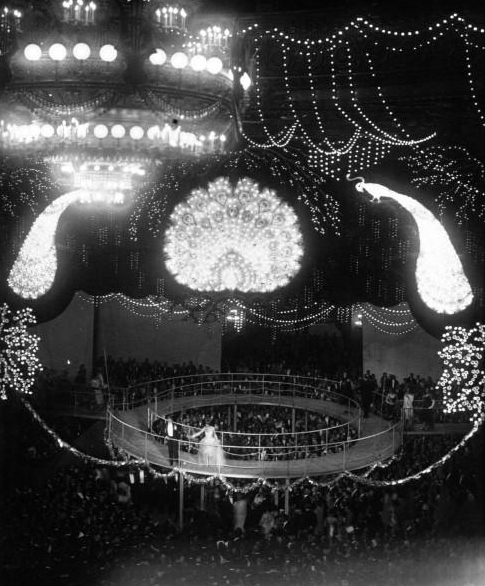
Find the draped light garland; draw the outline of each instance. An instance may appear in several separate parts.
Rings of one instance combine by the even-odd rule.
[[[317,481],[307,476],[296,479],[286,485],[260,478],[242,487],[228,481],[225,477],[218,475],[213,475],[201,478],[186,472],[182,469],[176,468],[166,473],[162,473],[152,467],[148,461],[133,458],[118,448],[115,449],[109,438],[105,434],[105,443],[113,459],[109,460],[92,456],[81,451],[66,442],[51,428],[44,421],[35,410],[30,403],[21,397],[22,402],[33,418],[56,443],[61,449],[68,449],[70,453],[86,462],[104,466],[129,469],[135,467],[141,470],[146,470],[156,478],[164,479],[177,478],[181,475],[190,483],[202,485],[216,481],[231,491],[247,493],[262,486],[277,490],[286,489],[291,490],[306,482],[312,485],[331,488],[335,486],[342,480],[348,479],[354,482],[376,487],[400,486],[418,480],[446,463],[478,432],[482,424],[476,421],[470,432],[466,434],[459,443],[437,461],[418,472],[400,479],[390,480],[376,480],[368,477],[376,470],[383,469],[402,458],[402,451],[383,462],[375,462],[362,474],[358,474],[348,471],[344,471],[328,481]]]
[[[485,376],[484,363],[485,341],[485,325],[478,323],[472,328],[457,327],[447,326],[442,338],[443,347],[438,353],[439,357],[443,360],[444,366],[441,376],[437,383],[437,387],[443,391],[444,413],[470,412],[470,420],[475,424],[483,419],[485,415]]]
[[[453,213],[459,226],[466,221],[477,219],[483,220],[485,216],[485,200],[483,196],[485,188],[485,167],[484,163],[473,157],[467,149],[458,145],[446,146],[434,145],[429,147],[418,149],[398,159],[409,165],[412,174],[411,183],[418,188],[428,188],[437,193],[435,197],[441,214],[447,211],[449,206],[453,204]]]
[[[22,309],[13,314],[6,303],[0,309],[0,399],[7,400],[7,392],[15,391],[21,394],[31,394],[36,376],[43,368],[37,356],[39,337],[28,332],[28,328],[37,324],[31,308]]]
[[[398,309],[378,307],[369,303],[357,303],[354,307],[354,315],[356,312],[361,321],[363,317],[375,328],[383,333],[391,335],[402,335],[410,332],[419,327],[419,326],[406,304],[399,305],[407,308],[402,309]]]

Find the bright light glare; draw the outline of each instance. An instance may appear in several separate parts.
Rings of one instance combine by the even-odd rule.
[[[82,43],[77,43],[73,48],[73,54],[76,59],[80,60],[84,60],[88,59],[91,53],[91,50],[88,44],[84,43],[80,42]]]
[[[199,291],[238,290],[244,292],[268,292],[287,284],[299,269],[303,250],[301,233],[297,217],[292,208],[281,200],[274,191],[267,189],[260,190],[258,184],[249,178],[240,179],[234,189],[227,178],[221,177],[209,184],[208,189],[194,189],[185,202],[176,206],[170,218],[171,224],[166,233],[164,250],[168,269],[179,283]]]
[[[246,71],[240,78],[240,82],[242,87],[243,87],[244,91],[247,91],[251,85],[252,83],[251,79],[247,73]]]
[[[102,60],[106,62],[113,62],[117,57],[117,51],[114,46],[110,44],[106,44],[101,47],[99,51],[99,55],[101,59]]]
[[[39,45],[35,44],[28,44],[24,49],[24,55],[27,60],[32,61],[37,61],[41,58],[42,54],[42,51]]]
[[[214,75],[215,75],[221,72],[223,67],[223,64],[220,58],[216,57],[212,57],[207,60],[207,62],[206,67],[208,72]]]
[[[49,124],[45,124],[41,126],[40,132],[43,138],[50,138],[54,135],[55,131],[53,126]]]
[[[444,228],[428,209],[411,197],[393,191],[379,184],[360,182],[356,184],[356,189],[361,192],[366,191],[377,200],[383,197],[391,198],[407,210],[412,216],[417,225],[419,240],[419,251],[416,263],[416,278],[418,293],[425,304],[430,308],[440,314],[453,314],[463,310],[470,305],[473,299],[473,294],[469,283],[464,273],[461,262]]]
[[[154,65],[159,66],[163,65],[166,61],[167,56],[166,55],[165,51],[161,49],[156,49],[156,51],[149,56],[149,61]]]
[[[54,43],[56,44],[51,45],[48,51],[48,53],[51,59],[55,61],[61,61],[65,59],[67,54],[67,51],[65,46],[59,43]]]
[[[173,54],[171,58],[171,62],[172,66],[176,69],[181,69],[185,68],[188,64],[188,58],[186,54],[182,52],[177,52]]]

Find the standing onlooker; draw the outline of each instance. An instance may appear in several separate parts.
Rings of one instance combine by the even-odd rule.
[[[234,530],[240,529],[244,533],[245,529],[245,525],[247,514],[247,501],[241,493],[237,493],[237,500],[233,504],[233,512]]]
[[[414,394],[411,393],[411,389],[406,385],[403,401],[404,427],[405,430],[411,430],[413,426],[413,408]]]
[[[424,423],[424,430],[430,431],[434,430],[434,411],[435,401],[430,391],[427,387],[423,400],[422,418]]]

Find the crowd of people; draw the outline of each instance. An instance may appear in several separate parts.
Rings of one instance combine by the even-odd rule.
[[[299,459],[322,456],[327,453],[334,453],[343,449],[343,442],[357,438],[359,429],[354,425],[348,425],[336,418],[325,414],[295,409],[295,417],[293,422],[292,409],[287,407],[263,405],[237,405],[235,424],[233,407],[220,407],[190,409],[172,414],[171,420],[179,427],[178,439],[182,450],[191,453],[197,453],[197,443],[191,439],[194,433],[204,427],[207,421],[219,435],[226,458],[233,459],[249,459],[274,460]],[[166,425],[165,420],[159,419],[153,422],[153,431],[163,436]]]
[[[204,485],[205,498],[201,501],[201,486],[195,482],[185,482],[184,530],[178,529],[178,478],[155,476],[146,468],[101,466],[77,460],[60,468],[44,482],[36,483],[31,471],[20,479],[15,473],[29,461],[29,446],[52,442],[51,457],[63,452],[27,414],[24,418],[17,413],[15,419],[7,414],[6,433],[18,426],[24,440],[12,446],[5,477],[5,489],[2,501],[2,584],[20,586],[27,584],[159,586],[166,584],[250,586],[284,583],[305,586],[327,583],[342,586],[387,585],[402,586],[480,586],[485,574],[485,554],[483,536],[483,430],[455,455],[437,469],[408,483],[381,487],[371,485],[374,480],[390,480],[416,473],[443,456],[460,438],[456,436],[432,435],[407,436],[400,456],[388,466],[374,469],[368,483],[342,479],[332,486],[320,486],[330,478],[301,481],[287,493],[282,482],[275,488],[240,480],[234,487],[217,478]],[[69,427],[67,419],[60,424]]]

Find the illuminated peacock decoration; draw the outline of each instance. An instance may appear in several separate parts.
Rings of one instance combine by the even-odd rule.
[[[303,251],[301,230],[295,211],[273,191],[267,188],[261,189],[256,181],[242,177],[234,188],[226,177],[220,177],[208,184],[208,189],[196,189],[192,191],[186,201],[176,206],[170,217],[170,225],[166,232],[164,248],[167,268],[174,276],[177,282],[198,291],[212,291],[269,292],[286,285],[298,272]]]

